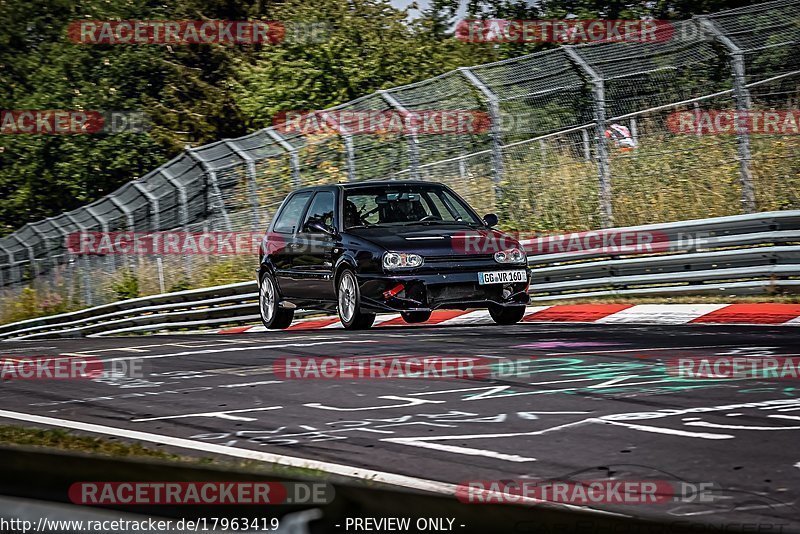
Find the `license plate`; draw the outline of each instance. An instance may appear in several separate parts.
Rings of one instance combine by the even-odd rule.
[[[518,283],[527,281],[527,270],[510,270],[505,271],[478,272],[478,281],[480,285],[507,283]]]

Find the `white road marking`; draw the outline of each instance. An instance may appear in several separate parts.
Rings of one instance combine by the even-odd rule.
[[[260,385],[277,384],[284,382],[280,380],[268,380],[266,381],[262,381],[246,383],[226,384],[220,385],[217,387],[228,388],[232,388],[254,386]]]
[[[279,465],[323,471],[338,475],[440,494],[454,496],[458,486],[454,484],[339,464],[226,446],[138,431],[134,431],[95,424],[10,411],[0,410],[0,418],[5,418],[58,427],[148,442],[240,458],[261,461]],[[555,503],[525,498],[522,503],[543,505],[557,509],[578,511],[606,516],[627,517],[628,515],[561,503]],[[497,493],[496,498],[502,498],[503,494]],[[489,497],[496,494],[490,491]]]
[[[270,407],[265,407],[233,410],[198,413],[175,415],[134,419],[130,420],[133,422],[143,422],[161,420],[175,419],[193,417],[205,417],[239,421],[256,421],[256,418],[229,415],[236,413],[241,413],[282,409],[282,406],[272,406]]]
[[[398,396],[386,395],[388,396],[379,396],[380,399],[409,401],[404,404],[400,404],[381,406],[377,406],[353,408],[344,408],[324,405],[320,403],[309,403],[303,404],[303,406],[325,410],[340,411],[360,411],[397,408],[414,406],[422,404],[443,403],[447,401],[416,399]]]
[[[209,453],[267,462],[280,465],[318,470],[349,477],[363,479],[447,495],[454,495],[457,486],[453,484],[338,464],[313,460],[207,443],[192,440],[145,432],[129,430],[95,424],[10,411],[0,410],[0,417],[33,423],[82,431],[177,447]]]
[[[409,445],[422,448],[438,450],[445,452],[457,454],[486,457],[507,461],[520,463],[536,461],[536,458],[519,456],[519,455],[501,453],[496,451],[456,446],[425,442],[411,438],[385,438],[380,441]]]
[[[654,433],[673,435],[677,436],[717,440],[734,438],[735,436],[727,434],[717,434],[693,432],[686,431],[675,429],[628,423],[624,423],[619,421],[600,420],[602,423],[625,427],[635,430]]]
[[[329,341],[324,341],[308,343],[287,343],[239,347],[219,348],[204,350],[179,352],[177,353],[157,354],[131,357],[120,357],[103,360],[104,362],[130,360],[152,359],[209,354],[215,354],[229,352],[237,352],[253,350],[275,349],[282,348],[300,348],[324,345],[355,344],[378,343],[374,340],[333,340]]]

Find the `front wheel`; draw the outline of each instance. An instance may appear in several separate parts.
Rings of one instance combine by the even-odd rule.
[[[361,298],[360,291],[355,274],[351,270],[347,269],[342,274],[339,279],[337,295],[338,299],[338,311],[340,320],[345,329],[366,329],[371,327],[376,317],[375,313],[365,313],[361,311]]]
[[[431,311],[418,311],[416,312],[401,312],[401,315],[404,321],[411,324],[417,323],[421,323],[425,322],[430,319],[431,315]]]
[[[503,325],[509,325],[517,323],[524,317],[526,310],[525,306],[502,307],[500,306],[490,306],[489,311],[490,315],[496,324]]]
[[[259,309],[262,322],[267,329],[284,329],[289,327],[292,323],[294,312],[292,309],[285,309],[280,307],[277,286],[273,277],[270,273],[265,273],[263,276],[259,285]]]

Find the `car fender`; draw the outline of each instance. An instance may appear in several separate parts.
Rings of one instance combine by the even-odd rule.
[[[344,268],[348,267],[352,269],[356,274],[358,271],[358,266],[357,262],[350,252],[346,252],[339,257],[336,262],[333,270],[334,276],[333,282],[337,285],[339,276]]]
[[[259,268],[257,272],[257,282],[259,285],[264,274],[268,272],[274,276],[275,270],[274,265],[269,257],[265,257],[260,264]]]

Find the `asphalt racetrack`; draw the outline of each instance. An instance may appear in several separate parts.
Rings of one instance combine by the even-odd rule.
[[[582,480],[664,480],[690,489],[707,488],[698,498],[646,504],[596,503],[592,508],[673,521],[703,522],[739,531],[747,523],[762,527],[756,532],[791,532],[800,529],[800,400],[797,379],[705,379],[678,377],[667,369],[670,359],[685,356],[797,356],[800,351],[797,329],[787,327],[702,326],[650,326],[528,323],[511,326],[405,326],[366,331],[321,330],[219,335],[185,335],[4,342],[0,346],[4,357],[69,354],[98,357],[109,366],[137,361],[143,365],[143,378],[112,376],[92,380],[6,381],[0,391],[2,423],[67,428],[115,435],[118,439],[145,440],[182,453],[233,456],[251,451],[335,464],[340,473],[444,493],[469,480],[527,479]],[[273,363],[284,357],[350,357],[473,356],[499,361],[526,361],[525,374],[451,379],[286,379],[273,373]]]

